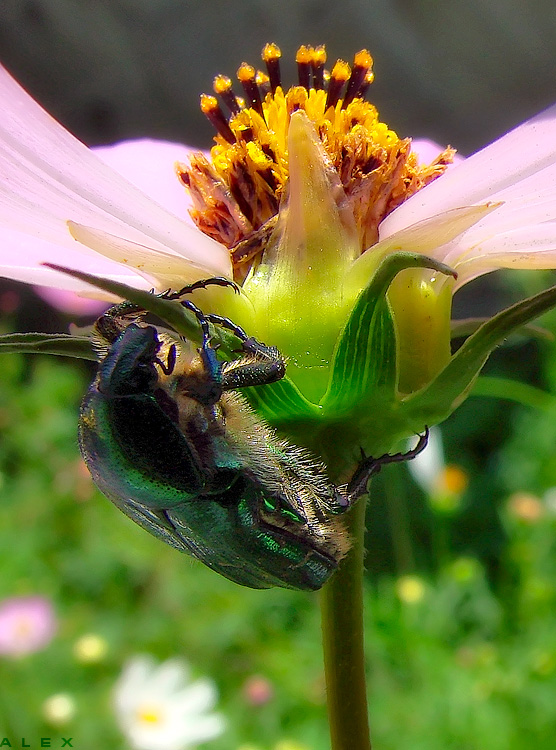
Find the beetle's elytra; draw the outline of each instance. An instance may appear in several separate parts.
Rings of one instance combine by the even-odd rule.
[[[189,553],[232,581],[254,588],[281,587],[309,590],[319,589],[332,574],[350,545],[340,516],[366,489],[368,478],[384,463],[412,457],[423,447],[426,435],[412,453],[364,460],[348,486],[339,489],[329,482],[322,465],[305,451],[282,440],[256,414],[237,390],[243,387],[268,384],[283,377],[286,365],[278,350],[255,341],[227,319],[202,314],[194,305],[184,301],[197,314],[204,336],[199,350],[173,333],[128,317],[126,303],[111,309],[96,324],[97,339],[104,353],[95,379],[82,403],[79,434],[81,452],[96,485],[116,506],[145,529],[177,549]],[[209,323],[228,327],[242,340],[243,354],[232,362],[220,362],[210,342]],[[186,295],[190,287],[173,296]],[[203,283],[223,283],[220,279]]]

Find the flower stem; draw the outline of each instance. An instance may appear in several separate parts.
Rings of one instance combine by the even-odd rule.
[[[325,674],[332,750],[371,750],[366,691],[363,625],[363,599],[362,594],[364,551],[365,513],[365,499],[361,499],[350,512],[347,521],[348,529],[354,545],[329,583],[324,588],[321,595],[322,626]]]

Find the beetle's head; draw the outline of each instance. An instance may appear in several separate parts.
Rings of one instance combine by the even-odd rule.
[[[111,347],[107,355],[99,367],[99,390],[108,396],[123,396],[150,392],[154,390],[158,380],[158,373],[155,366],[155,362],[160,345],[156,329],[152,326],[141,326],[131,323],[116,340]]]

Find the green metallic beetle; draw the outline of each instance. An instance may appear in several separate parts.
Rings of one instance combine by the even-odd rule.
[[[284,441],[255,413],[237,390],[248,386],[274,383],[285,375],[285,362],[278,350],[255,341],[228,319],[203,313],[188,300],[179,300],[196,314],[204,336],[199,350],[173,332],[144,323],[134,307],[125,302],[111,309],[96,322],[96,338],[103,355],[96,377],[82,403],[79,430],[80,449],[96,485],[119,509],[147,530],[180,551],[187,552],[232,581],[254,588],[282,587],[305,590],[318,590],[330,577],[349,548],[349,540],[340,515],[365,491],[369,479],[383,464],[413,458],[426,444],[427,434],[410,453],[364,458],[347,487],[335,487],[326,476],[324,467],[307,452]],[[220,362],[212,345],[209,324],[229,328],[241,341],[243,350],[238,360]],[[166,296],[176,300],[201,285],[231,283],[220,279],[210,279]]]

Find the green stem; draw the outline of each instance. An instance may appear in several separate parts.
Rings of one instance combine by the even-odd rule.
[[[361,499],[350,512],[347,520],[348,530],[353,542],[352,548],[329,583],[324,588],[321,595],[322,626],[325,674],[332,750],[371,750],[366,692],[363,626],[363,598],[362,593],[364,553],[365,513],[365,499]]]

